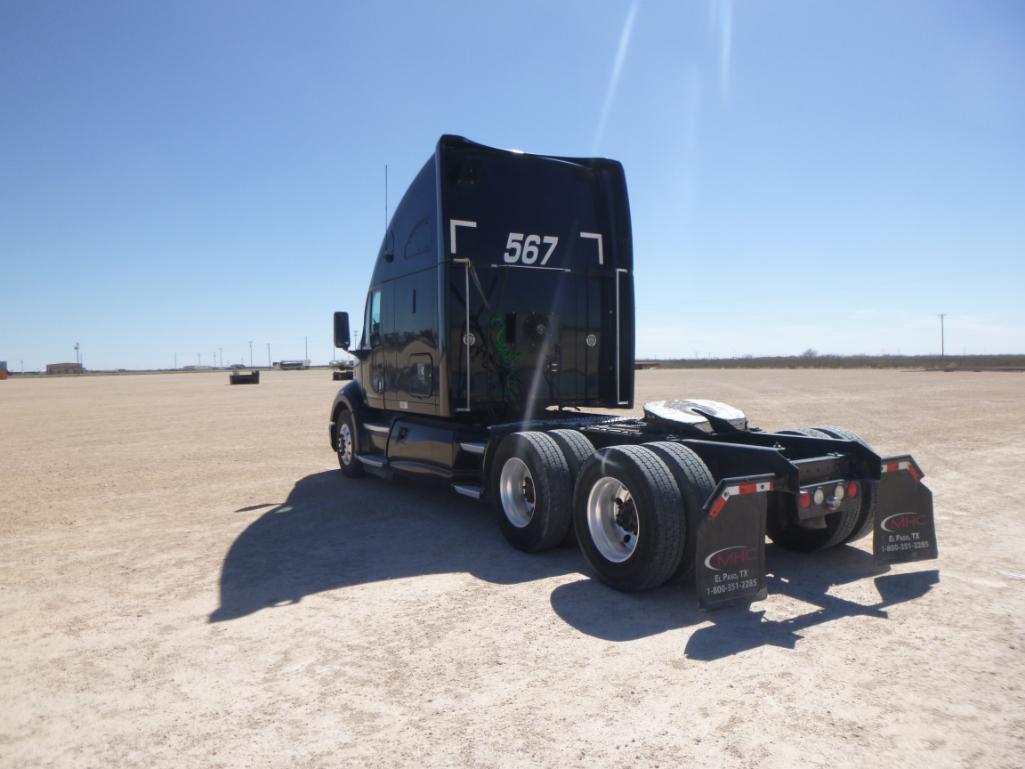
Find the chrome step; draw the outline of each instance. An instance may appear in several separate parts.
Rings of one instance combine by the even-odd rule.
[[[486,444],[482,442],[460,442],[459,445],[460,449],[466,453],[478,455],[483,455],[486,447]]]
[[[482,498],[483,494],[483,488],[477,485],[463,484],[452,484],[451,488],[455,493],[478,500]]]
[[[357,459],[365,465],[375,468],[383,468],[387,466],[388,462],[386,458],[380,455],[366,454],[358,454]]]

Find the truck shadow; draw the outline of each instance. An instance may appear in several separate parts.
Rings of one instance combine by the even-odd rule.
[[[940,580],[937,569],[903,574],[887,574],[888,567],[877,564],[870,553],[849,546],[818,554],[798,554],[770,544],[767,549],[769,595],[785,595],[818,608],[785,620],[767,620],[763,609],[744,607],[708,612],[699,609],[692,584],[669,585],[651,593],[636,595],[617,593],[591,578],[563,585],[551,593],[552,608],[569,624],[590,635],[612,641],[632,640],[692,625],[704,625],[691,633],[686,646],[686,657],[698,660],[718,659],[766,645],[793,649],[803,629],[845,617],[864,616],[887,619],[887,607],[923,596]],[[880,599],[866,605],[829,594],[832,587],[872,577]]]
[[[561,548],[539,556],[518,552],[506,544],[488,506],[424,484],[345,479],[334,469],[299,479],[284,502],[271,507],[237,536],[224,559],[220,580],[220,606],[208,616],[211,623],[239,618],[269,607],[297,603],[305,596],[354,585],[406,577],[464,571],[492,583],[512,584],[580,571],[583,563],[577,551]],[[237,512],[253,511],[266,505],[248,505]]]
[[[250,512],[269,507],[234,540],[222,564],[219,607],[208,616],[211,623],[232,620],[269,608],[298,603],[306,595],[372,582],[433,574],[465,572],[494,584],[512,584],[587,571],[581,555],[574,549],[557,549],[537,556],[520,552],[507,545],[488,507],[425,484],[346,480],[334,469],[308,476],[298,481],[281,505],[249,505],[236,512]],[[766,645],[793,648],[805,628],[845,617],[861,615],[885,619],[887,607],[921,597],[939,580],[937,570],[891,575],[865,552],[851,546],[816,555],[796,554],[769,544],[767,551],[769,593],[790,596],[818,608],[785,620],[767,620],[757,607],[708,612],[699,609],[692,584],[674,584],[644,594],[624,594],[587,577],[556,587],[549,599],[555,613],[580,632],[610,641],[627,641],[700,624],[688,639],[685,655],[696,660],[716,659]],[[833,586],[873,577],[880,600],[865,605],[828,594]]]

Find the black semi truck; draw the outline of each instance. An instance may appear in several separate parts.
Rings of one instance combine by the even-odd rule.
[[[371,279],[359,342],[352,348],[348,313],[334,315],[335,344],[357,357],[353,380],[340,389],[331,408],[329,434],[342,471],[348,477],[397,475],[441,481],[456,493],[494,503],[505,538],[521,551],[538,552],[575,540],[597,577],[613,587],[634,592],[693,575],[701,604],[707,608],[762,599],[766,596],[765,535],[786,549],[813,551],[839,546],[874,532],[875,558],[889,563],[937,557],[931,493],[921,482],[922,471],[910,456],[881,458],[855,433],[832,426],[768,432],[750,426],[741,410],[712,400],[681,399],[646,404],[641,418],[592,411],[634,408],[634,320],[631,222],[623,167],[614,160],[547,156],[495,149],[447,134],[409,187],[388,225]]]

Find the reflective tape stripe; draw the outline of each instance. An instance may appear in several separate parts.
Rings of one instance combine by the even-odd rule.
[[[710,512],[710,516],[713,520],[717,517],[725,505],[729,495],[728,492],[724,492],[715,502]]]
[[[905,471],[911,469],[913,465],[908,461],[902,461],[896,462],[883,463],[882,470],[883,473],[890,472]]]
[[[735,485],[727,487],[720,496],[714,503],[708,515],[713,519],[718,516],[731,496],[737,496],[763,492],[768,492],[774,490],[775,486],[774,481],[763,481],[763,482]]]
[[[764,482],[743,484],[739,486],[729,487],[730,493],[743,495],[755,493],[772,491],[774,488],[774,481],[766,481]]]

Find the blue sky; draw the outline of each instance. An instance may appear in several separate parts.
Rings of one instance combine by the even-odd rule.
[[[1020,299],[1025,251],[1025,6],[1017,2],[618,2],[147,2],[0,2],[0,355],[16,370],[74,358],[73,343],[81,342],[86,366],[140,368],[209,361],[220,348],[226,362],[247,359],[250,339],[260,360],[302,357],[305,335],[315,363],[331,356],[330,313],[338,308],[359,314],[383,227],[383,166],[388,163],[393,206],[443,132],[525,151],[615,157],[625,165],[633,215],[640,356],[821,353],[938,352],[938,312],[947,312],[947,352],[1025,352],[1025,304]]]

